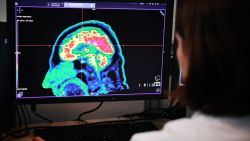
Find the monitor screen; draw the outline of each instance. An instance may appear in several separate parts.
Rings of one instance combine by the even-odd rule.
[[[168,78],[167,69],[169,60],[168,33],[172,31],[167,24],[171,20],[167,2],[109,2],[97,1],[95,2],[75,1],[13,0],[12,17],[14,31],[12,39],[15,44],[15,74],[16,100],[19,102],[36,102],[34,103],[55,102],[92,101],[108,100],[137,99],[162,96],[162,90]]]

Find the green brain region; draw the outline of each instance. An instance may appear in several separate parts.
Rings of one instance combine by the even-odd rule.
[[[124,64],[125,64],[125,59],[122,53],[121,47],[118,39],[115,33],[112,29],[111,26],[101,21],[95,20],[88,21],[84,21],[69,27],[62,32],[58,37],[53,46],[51,55],[49,61],[49,69],[43,81],[42,86],[45,89],[52,89],[53,94],[58,97],[67,96],[94,96],[103,95],[111,93],[115,93],[124,90],[129,89],[126,79]]]

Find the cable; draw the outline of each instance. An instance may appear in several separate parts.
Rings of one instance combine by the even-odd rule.
[[[31,116],[29,111],[25,103],[24,105],[23,105],[28,118],[28,122],[31,123]]]
[[[1,141],[5,139],[10,136],[17,138],[23,137],[28,135],[30,131],[30,129],[41,128],[45,128],[45,126],[39,127],[28,127],[28,123],[27,118],[25,113],[25,109],[27,113],[28,112],[27,107],[25,105],[21,104],[20,107],[22,115],[22,119],[21,118],[19,111],[18,105],[17,107],[16,105],[17,109],[19,123],[22,123],[22,121],[23,118],[23,122],[24,120],[24,128],[22,128],[17,130],[11,131],[0,131],[2,132],[5,134],[2,138],[1,136],[0,139]],[[32,112],[39,117],[47,121],[52,122],[52,121],[40,115],[35,112],[36,108],[37,107],[32,107]],[[20,134],[23,132],[24,132],[24,134]]]
[[[50,123],[54,122],[53,121],[41,115],[36,112],[36,105],[35,104],[31,104],[31,110],[33,114],[42,119]]]
[[[20,136],[25,136],[29,134],[28,123],[24,109],[23,105],[20,105],[23,116],[24,121],[24,125],[25,129],[27,129],[25,133],[22,135]]]
[[[24,109],[23,105],[20,105],[23,117],[24,121],[25,128],[26,127],[28,127],[28,123]]]
[[[22,126],[22,122],[21,117],[19,111],[18,105],[17,104],[15,105],[16,107],[17,118],[19,125],[20,128]]]
[[[171,109],[172,108],[175,101],[175,98],[171,97],[169,105],[169,107],[167,108]]]
[[[9,131],[1,129],[0,128],[0,133],[8,134],[9,132]]]
[[[36,127],[31,127],[23,128],[9,132],[5,132],[7,133],[2,137],[0,137],[0,141],[2,141],[8,137],[11,136],[17,138],[23,137],[23,135],[19,136],[21,135],[17,136],[19,135],[14,135],[20,132],[22,132],[26,130],[28,130],[40,128],[49,128],[52,126],[38,126]]]
[[[86,114],[90,113],[95,111],[98,110],[103,105],[103,102],[100,102],[100,104],[97,107],[91,110],[82,113],[78,116],[78,118],[76,119],[77,121],[84,121],[84,120],[81,120],[81,117]],[[85,122],[86,122],[86,121]]]
[[[32,111],[34,115],[35,115],[40,118],[48,122],[52,123],[53,121],[44,117],[41,115],[33,111]]]
[[[28,135],[30,130],[28,128],[28,124],[26,116],[23,105],[17,106],[19,105],[16,105],[17,117],[19,121],[19,128],[21,128],[23,122],[22,121],[23,118],[24,124],[24,128],[22,128],[23,129],[19,132],[15,132],[13,133],[12,131],[2,130],[0,131],[4,133],[4,136],[0,138],[0,140],[4,140],[6,138],[11,135],[12,136],[16,138],[21,137],[27,136]],[[21,119],[21,116],[19,110],[20,109],[21,109],[22,118]],[[24,130],[25,132],[22,135],[22,133]],[[18,108],[19,106],[20,108]],[[18,133],[20,134],[17,134]]]

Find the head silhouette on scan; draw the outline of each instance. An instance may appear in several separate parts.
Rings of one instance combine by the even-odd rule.
[[[109,25],[103,22],[95,20],[88,21],[84,21],[69,27],[60,34],[57,39],[53,46],[51,55],[49,61],[49,69],[42,83],[42,87],[46,89],[51,88],[55,96],[89,96],[104,95],[109,93],[113,93],[124,90],[129,89],[129,87],[126,81],[125,68],[124,70],[125,59],[122,53],[121,47],[118,40],[116,35]]]

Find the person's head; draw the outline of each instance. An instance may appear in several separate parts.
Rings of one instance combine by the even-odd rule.
[[[176,30],[176,38],[178,43],[177,56],[184,78],[184,91],[180,95],[180,100],[194,110],[199,110],[205,113],[215,115],[232,115],[237,116],[246,115],[250,115],[250,101],[248,98],[250,95],[250,40],[250,24],[248,18],[250,14],[249,9],[249,5],[243,1],[235,0],[178,0],[177,3]]]

